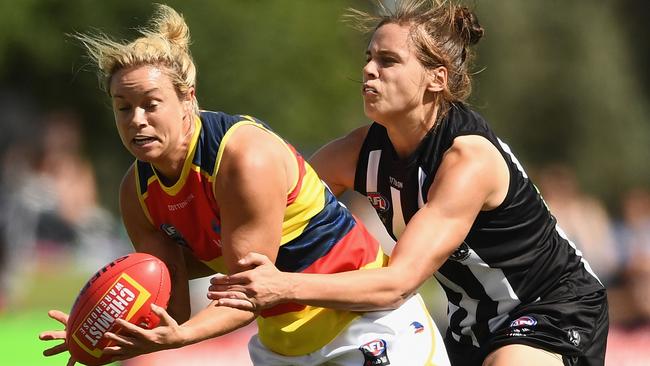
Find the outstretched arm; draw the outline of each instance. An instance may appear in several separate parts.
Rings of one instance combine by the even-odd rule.
[[[476,136],[466,136],[457,139],[451,149],[447,151],[434,181],[428,193],[427,202],[409,222],[402,236],[397,243],[388,267],[325,275],[311,274],[281,273],[271,267],[271,263],[258,256],[248,256],[241,265],[261,264],[259,268],[230,276],[213,278],[209,294],[210,298],[219,300],[219,304],[244,308],[251,307],[251,302],[258,308],[263,308],[279,302],[294,301],[312,305],[355,310],[369,310],[395,307],[411,294],[442,265],[465,238],[479,211],[496,208],[505,198],[509,180],[508,169],[498,150],[486,139]]]

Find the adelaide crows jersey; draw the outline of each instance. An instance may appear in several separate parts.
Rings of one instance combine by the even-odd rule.
[[[488,335],[506,320],[508,313],[518,305],[558,296],[556,287],[568,284],[572,296],[579,296],[602,289],[602,285],[573,243],[568,240],[552,216],[539,193],[508,146],[496,136],[483,118],[462,104],[453,104],[448,114],[433,127],[410,157],[401,160],[397,155],[384,127],[375,122],[370,128],[361,149],[356,170],[355,189],[368,197],[388,232],[397,240],[411,218],[427,201],[427,194],[445,153],[451,146],[456,137],[466,135],[479,135],[490,141],[499,151],[507,163],[510,175],[508,192],[502,204],[492,211],[480,211],[465,240],[434,275],[445,290],[448,300],[449,333],[458,343],[481,346]]]
[[[244,125],[251,125],[272,133],[262,122],[247,116],[234,116],[219,112],[203,112],[196,120],[196,127],[180,178],[172,187],[161,182],[152,164],[136,161],[137,188],[142,207],[150,222],[179,244],[189,249],[195,256],[217,272],[227,273],[222,256],[220,208],[213,191],[214,180],[219,179],[218,171],[224,148],[235,130]],[[377,242],[335,198],[312,169],[289,144],[281,140],[295,157],[300,176],[288,194],[280,246],[275,265],[282,271],[316,273],[332,273],[359,269],[380,267],[386,264],[386,258]],[[279,305],[264,311],[258,319],[259,337],[263,344],[274,352],[289,356],[302,355],[317,350],[332,340],[359,314],[290,303]],[[259,177],[260,184],[264,184],[264,177]]]

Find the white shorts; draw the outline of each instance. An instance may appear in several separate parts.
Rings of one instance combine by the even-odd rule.
[[[276,366],[297,365],[312,366],[316,365],[357,366],[380,366],[389,365],[393,366],[450,365],[441,335],[429,314],[419,293],[393,311],[368,312],[351,322],[345,330],[321,349],[306,355],[293,357],[280,355],[269,350],[261,343],[257,335],[253,336],[249,343],[249,354],[255,366]]]

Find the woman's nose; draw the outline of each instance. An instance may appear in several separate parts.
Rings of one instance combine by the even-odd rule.
[[[143,108],[136,107],[134,110],[131,123],[138,127],[142,127],[147,125],[146,114],[145,116],[145,111]]]

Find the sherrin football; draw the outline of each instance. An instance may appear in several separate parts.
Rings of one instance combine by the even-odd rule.
[[[151,303],[166,308],[170,295],[171,283],[167,266],[159,259],[146,253],[133,253],[114,260],[102,268],[92,276],[79,293],[70,312],[66,330],[66,339],[70,353],[77,362],[92,366],[108,363],[109,357],[103,355],[103,348],[112,343],[102,336],[108,331],[118,334],[121,328],[114,323],[116,319],[121,318],[133,324],[149,329],[156,327],[160,320],[151,310]]]

